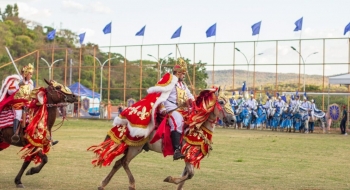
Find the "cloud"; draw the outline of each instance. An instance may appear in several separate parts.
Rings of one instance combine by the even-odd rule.
[[[96,13],[102,13],[107,14],[111,13],[111,9],[106,5],[98,1],[96,2],[90,3],[89,5],[81,4],[72,0],[66,0],[62,1],[62,10],[69,13],[89,13],[87,14]]]
[[[107,14],[111,13],[111,9],[106,5],[101,3],[102,2],[93,2],[95,3],[91,3],[90,6],[91,8],[92,6],[92,12],[95,13],[107,13]]]
[[[50,17],[52,14],[50,10],[48,9],[38,9],[34,7],[28,5],[27,3],[23,3],[19,2],[18,5],[20,11],[19,12],[19,16],[23,18],[25,18],[31,20],[38,20],[38,18],[46,17]]]
[[[71,0],[64,0],[62,3],[62,9],[67,12],[71,13],[84,12],[86,9],[86,7],[82,4],[75,2]]]

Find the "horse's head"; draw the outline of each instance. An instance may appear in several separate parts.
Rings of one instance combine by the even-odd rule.
[[[230,105],[228,100],[223,99],[223,97],[219,95],[220,89],[218,88],[210,88],[212,89],[207,89],[200,92],[200,93],[196,99],[195,104],[195,112],[191,113],[189,117],[187,122],[190,126],[195,125],[196,127],[200,127],[206,122],[215,123],[217,119],[218,118],[219,118],[223,121],[228,122],[233,122],[234,120],[234,113]]]
[[[48,81],[45,79],[44,79],[48,86],[46,89],[47,95],[47,103],[50,104],[69,103],[73,103],[78,101],[77,97],[71,92],[69,88],[53,80],[49,81]]]
[[[214,109],[214,114],[221,119],[222,119],[223,122],[228,125],[233,125],[236,120],[236,118],[232,109],[232,107],[229,101],[224,95],[223,93],[220,93],[220,88],[219,88],[216,93],[217,97],[217,102],[218,102],[220,107],[216,108],[216,113]]]

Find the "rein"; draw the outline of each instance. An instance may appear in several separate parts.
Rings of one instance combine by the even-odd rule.
[[[64,103],[50,104],[46,104],[47,107],[55,107],[66,106],[70,104],[71,103],[64,102]]]
[[[61,95],[64,96],[64,101],[66,101],[62,103],[50,104],[46,104],[46,107],[50,108],[54,107],[58,107],[65,106],[69,105],[68,100],[67,95],[61,91],[60,91],[56,89],[52,86],[49,86],[50,89],[57,93],[57,94],[60,98]],[[66,119],[66,118],[65,116],[62,117],[62,121],[57,124],[51,127],[59,126],[54,130],[51,129],[51,132],[54,132],[61,128],[63,124]],[[49,92],[51,91],[47,91],[51,96],[53,94]]]
[[[58,127],[54,130],[51,129],[51,132],[55,132],[56,131],[60,128],[61,128],[64,122],[64,120],[67,120],[66,117],[62,117],[62,121],[57,124],[52,127],[54,127],[59,125],[59,127]]]

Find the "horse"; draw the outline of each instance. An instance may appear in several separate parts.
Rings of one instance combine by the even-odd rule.
[[[242,123],[244,128],[245,126],[247,130],[248,129],[250,128],[250,124],[252,119],[252,115],[249,110],[247,106],[241,106],[241,112],[239,114],[239,119],[236,120],[242,122],[238,124],[240,124],[241,125]]]
[[[178,185],[177,189],[181,190],[186,180],[191,179],[194,175],[194,169],[195,167],[199,168],[200,160],[212,149],[211,144],[212,144],[211,140],[214,130],[217,117],[223,120],[224,117],[233,122],[234,115],[231,107],[228,101],[226,101],[218,94],[219,90],[217,88],[201,91],[195,102],[195,111],[190,114],[186,122],[189,126],[184,133],[181,152],[185,155],[185,168],[181,177],[175,177],[169,176],[164,179],[164,182],[172,183]],[[134,176],[133,175],[129,168],[129,164],[143,149],[147,150],[151,150],[165,155],[163,151],[164,146],[165,136],[156,140],[152,139],[157,135],[157,131],[152,131],[149,137],[145,137],[137,139],[123,135],[119,136],[117,134],[128,134],[128,127],[119,125],[113,128],[116,133],[107,133],[109,134],[105,141],[98,145],[94,145],[88,148],[89,151],[93,151],[96,155],[96,158],[91,162],[96,166],[106,166],[110,164],[116,156],[124,154],[122,157],[115,162],[113,167],[109,173],[103,180],[97,190],[104,190],[107,185],[118,170],[123,167],[129,178],[129,190],[134,190],[136,189]],[[170,134],[170,128],[166,125],[165,128]],[[130,142],[133,140],[138,143],[136,143],[132,146]],[[165,125],[160,124],[158,131],[164,126]]]
[[[271,129],[277,131],[277,129],[280,124],[281,115],[282,111],[282,108],[278,107],[276,107],[271,113],[273,114],[273,118],[272,116],[270,127],[271,125]]]
[[[293,127],[293,117],[292,110],[290,106],[286,105],[283,110],[281,118],[282,118],[281,127],[281,131],[283,131],[285,127],[286,128],[286,132],[291,132]]]
[[[311,122],[315,123],[316,121],[320,121],[321,125],[321,129],[323,130],[323,133],[325,133],[326,127],[326,116],[325,112],[321,111],[323,110],[313,109],[315,110],[311,111],[309,119],[309,122]],[[311,133],[313,133],[314,127],[313,125],[312,128],[310,130]]]
[[[265,109],[263,108],[261,104],[260,103],[257,107],[257,116],[254,120],[253,125],[256,126],[257,130],[260,126],[261,131],[265,125],[265,129],[266,128],[267,116]]]
[[[23,147],[21,151],[24,161],[20,170],[14,180],[17,188],[25,188],[21,181],[22,175],[32,160],[35,164],[40,163],[38,166],[30,168],[26,173],[26,175],[32,175],[40,172],[44,165],[48,162],[48,158],[46,154],[49,150],[51,146],[51,130],[55,122],[57,114],[57,106],[64,106],[69,103],[73,103],[78,101],[76,96],[66,87],[52,80],[48,81],[44,79],[48,85],[45,89],[44,87],[34,89],[31,93],[35,92],[36,98],[33,98],[29,107],[29,112],[32,112],[33,116],[31,122],[26,124],[26,128],[20,130],[20,140],[16,143],[11,143],[11,138],[14,134],[12,126],[14,116],[12,110],[9,106],[0,113],[0,117],[2,115],[12,119],[7,126],[0,128],[0,152],[11,145],[19,147]],[[42,130],[42,141],[38,142],[30,133],[38,134],[38,130]],[[47,126],[43,126],[41,122],[45,122],[45,115],[47,115],[46,122]],[[32,145],[39,142],[39,146]]]
[[[228,117],[225,116],[223,119],[223,125],[224,129],[226,127],[235,126],[237,122],[236,114],[234,109],[234,105],[233,107],[231,100],[227,98],[223,95],[221,95],[220,98],[222,100],[225,107],[225,109],[229,110],[233,110],[233,113],[234,115],[232,119],[230,116]],[[233,122],[232,120],[233,119]]]

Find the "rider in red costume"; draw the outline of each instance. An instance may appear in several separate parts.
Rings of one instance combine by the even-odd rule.
[[[173,69],[173,74],[166,73],[156,85],[147,90],[148,94],[146,97],[127,108],[113,121],[113,126],[120,125],[127,125],[131,137],[148,137],[155,127],[156,114],[159,110],[161,114],[168,115],[168,124],[170,125],[172,142],[174,150],[174,160],[184,158],[180,151],[181,147],[180,139],[183,132],[184,122],[184,117],[191,111],[194,98],[187,86],[183,81],[187,70],[187,64],[181,57]]]

